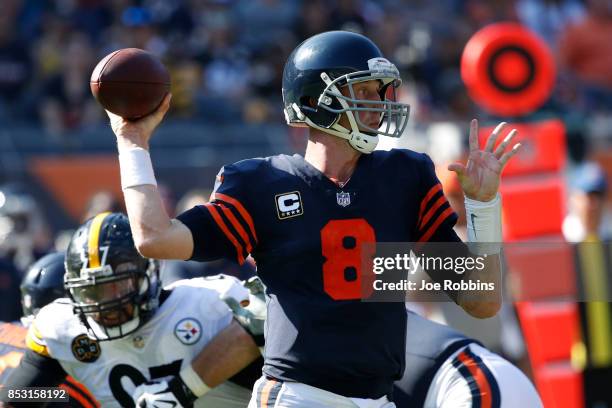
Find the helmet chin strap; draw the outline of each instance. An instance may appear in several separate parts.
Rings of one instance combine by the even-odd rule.
[[[126,322],[116,327],[105,327],[88,316],[86,317],[88,325],[93,332],[96,338],[101,341],[107,340],[110,338],[120,338],[132,333],[139,327],[140,323],[139,308],[134,308],[134,317]]]

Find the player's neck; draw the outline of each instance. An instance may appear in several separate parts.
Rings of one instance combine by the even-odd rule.
[[[305,154],[305,160],[324,174],[330,179],[344,185],[351,177],[361,154],[350,146],[346,140],[314,130],[311,130]]]

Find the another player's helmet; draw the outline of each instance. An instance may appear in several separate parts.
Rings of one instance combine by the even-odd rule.
[[[72,237],[66,253],[66,263],[65,286],[73,303],[75,313],[79,316],[91,335],[100,340],[111,340],[123,337],[134,332],[150,318],[156,309],[161,288],[157,262],[142,257],[135,247],[128,219],[123,213],[102,213],[89,220],[78,229]]]
[[[379,136],[401,137],[407,124],[409,113],[409,105],[395,102],[395,89],[401,85],[401,79],[396,66],[384,58],[381,52],[373,42],[363,35],[344,31],[332,31],[316,35],[304,41],[290,55],[284,68],[282,89],[285,117],[288,124],[292,126],[309,126],[348,140],[351,146],[360,152],[369,153],[375,149]],[[382,86],[380,91],[381,101],[357,99],[352,84],[369,80],[380,80]],[[378,129],[363,124],[359,117],[359,111],[377,112],[381,117]],[[347,129],[338,123],[342,114],[346,114],[352,129]],[[339,91],[342,86],[347,86],[350,96],[345,96]]]
[[[65,254],[62,252],[55,252],[44,256],[30,266],[22,280],[20,287],[23,312],[22,323],[27,326],[33,319],[39,309],[57,299],[65,296],[64,283],[64,266]]]

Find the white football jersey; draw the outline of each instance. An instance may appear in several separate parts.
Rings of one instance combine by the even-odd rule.
[[[178,374],[181,368],[191,363],[193,359],[217,333],[228,326],[232,320],[232,313],[225,303],[219,299],[220,294],[229,292],[239,302],[248,299],[248,292],[236,278],[226,276],[221,278],[201,278],[179,281],[171,286],[172,292],[157,310],[152,318],[134,333],[121,339],[99,342],[88,337],[86,329],[74,312],[68,299],[60,299],[41,309],[29,334],[31,344],[40,347],[36,351],[56,359],[67,373],[86,386],[104,407],[133,407],[131,395],[135,387],[145,381],[162,379]],[[235,392],[245,391],[242,396],[248,402],[250,390],[228,383]],[[197,401],[196,406],[203,405],[208,394]]]

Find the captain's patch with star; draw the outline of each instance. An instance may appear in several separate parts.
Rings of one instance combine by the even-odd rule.
[[[201,325],[199,321],[193,318],[184,318],[179,321],[176,325],[174,331],[175,335],[181,343],[188,345],[192,345],[198,342],[202,334],[202,330]]]

